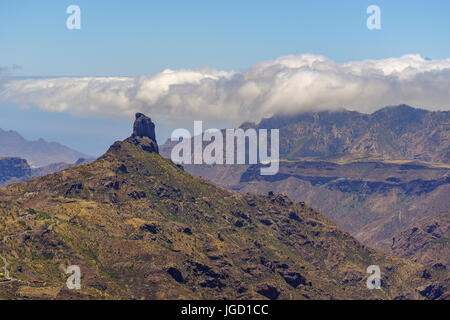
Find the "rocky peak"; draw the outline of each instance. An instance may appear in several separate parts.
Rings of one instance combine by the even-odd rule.
[[[156,144],[155,130],[155,126],[151,119],[151,118],[148,117],[141,113],[136,113],[136,119],[134,123],[134,125],[132,137],[147,137],[154,141]]]
[[[136,113],[136,119],[134,123],[132,136],[126,140],[126,141],[135,145],[140,145],[142,149],[146,151],[151,152],[159,153],[155,132],[155,125],[150,118],[145,115],[141,113]]]

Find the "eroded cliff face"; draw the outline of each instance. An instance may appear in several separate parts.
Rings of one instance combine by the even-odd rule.
[[[20,158],[14,157],[0,157],[0,188],[7,185],[11,183],[24,181],[32,177],[32,171],[26,160]]]
[[[89,156],[55,142],[48,142],[42,139],[31,141],[25,139],[18,133],[14,131],[5,131],[0,128],[0,157],[18,157],[26,160],[30,166],[34,168],[41,167],[56,163],[73,163],[80,158],[90,158]]]
[[[450,208],[449,194],[450,190],[450,112],[432,112],[401,105],[382,109],[372,114],[362,114],[354,111],[312,112],[289,116],[281,115],[262,120],[259,124],[244,123],[241,128],[280,129],[280,168],[278,174],[271,176],[261,176],[259,165],[213,165],[184,165],[185,170],[191,174],[208,179],[213,182],[236,191],[265,194],[270,191],[286,194],[296,202],[304,201],[332,220],[359,240],[383,250],[389,247],[393,236],[421,219],[435,215]],[[161,155],[169,157],[174,143],[170,141],[160,147]]]
[[[17,280],[13,285],[0,287],[0,298],[47,298],[62,299],[75,298],[106,299],[339,299],[381,299],[408,298],[425,299],[421,288],[436,283],[444,287],[442,295],[432,297],[438,299],[449,289],[445,274],[439,270],[431,270],[429,279],[422,278],[425,267],[410,261],[385,255],[365,246],[331,222],[317,211],[302,203],[296,204],[285,196],[273,194],[265,195],[240,195],[194,177],[150,148],[154,142],[150,137],[139,135],[114,144],[107,153],[91,164],[74,167],[64,171],[0,189],[0,234],[9,236],[0,245],[0,253],[10,264],[11,276]],[[65,289],[65,267],[74,264],[81,267],[83,278],[82,291],[76,292]],[[366,286],[368,265],[380,265],[384,290],[368,290]],[[40,287],[30,286],[34,279],[42,282]]]
[[[450,211],[439,213],[435,216],[426,218],[421,220],[402,232],[394,236],[390,248],[390,252],[395,255],[413,260],[422,264],[432,266],[435,268],[450,269]]]

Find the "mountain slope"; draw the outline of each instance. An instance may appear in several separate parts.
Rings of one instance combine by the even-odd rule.
[[[32,167],[43,167],[55,163],[59,163],[63,162],[68,163],[72,163],[76,161],[80,158],[89,158],[89,156],[74,150],[55,142],[48,142],[42,139],[35,141],[29,141],[23,138],[21,135],[14,131],[5,131],[0,128],[0,157],[19,157],[27,160]]]
[[[43,298],[226,299],[333,299],[441,298],[448,289],[448,275],[440,270],[432,270],[430,277],[423,278],[424,267],[409,261],[384,255],[364,246],[314,210],[303,204],[295,204],[286,197],[279,195],[239,195],[192,176],[157,153],[156,141],[148,137],[152,134],[139,135],[140,130],[135,130],[136,134],[122,142],[116,142],[105,154],[92,164],[80,166],[0,190],[0,234],[8,235],[0,245],[0,253],[11,265],[11,274],[16,280],[12,286],[0,286],[0,297]],[[82,292],[66,290],[64,269],[71,264],[79,265],[83,273]],[[379,265],[382,271],[382,290],[367,290],[366,285],[366,268],[370,265]],[[427,287],[444,287],[442,294],[430,296]],[[46,283],[37,287],[30,284],[37,279]]]
[[[361,241],[379,249],[389,248],[393,236],[421,219],[438,214],[450,208],[450,181],[448,165],[434,166],[425,163],[374,161],[352,161],[341,163],[326,161],[302,161],[281,161],[279,173],[273,176],[260,176],[260,165],[246,166],[205,166],[186,166],[187,170],[194,175],[203,177],[213,182],[244,194],[248,192],[264,194],[270,191],[286,194],[295,202],[303,201],[315,208]]]
[[[65,163],[56,163],[48,165],[43,167],[37,168],[31,168],[28,163],[25,159],[10,157],[0,157],[0,188],[1,188],[14,183],[23,182],[31,179],[35,177],[43,176],[70,168],[76,165],[91,163],[94,159],[78,159],[75,163],[71,164]]]
[[[31,169],[28,164],[24,159],[12,157],[0,157],[0,188],[8,184],[24,181],[31,178]]]
[[[423,219],[417,223],[393,237],[390,249],[393,254],[427,265],[433,265],[437,267],[450,269],[450,210],[435,216]]]

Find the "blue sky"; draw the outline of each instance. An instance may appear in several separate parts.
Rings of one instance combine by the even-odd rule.
[[[106,76],[152,74],[167,68],[193,68],[206,66],[222,70],[240,70],[248,67],[257,61],[270,59],[289,54],[309,53],[322,54],[338,62],[350,60],[371,59],[400,56],[406,53],[417,53],[436,59],[449,57],[450,2],[443,0],[417,1],[357,1],[353,0],[333,1],[251,1],[135,1],[104,1],[100,0],[42,1],[2,1],[0,5],[0,33],[1,43],[0,60],[2,66],[18,65],[22,67],[16,75],[53,76],[61,75],[78,76]],[[382,31],[369,31],[366,27],[366,8],[371,4],[379,4],[382,14]],[[66,28],[66,8],[71,4],[80,5],[82,17],[82,30],[70,31]]]
[[[108,1],[94,0],[48,1],[0,0],[0,67],[7,68],[15,76],[27,77],[80,76],[126,76],[153,75],[165,69],[190,69],[209,67],[217,70],[236,71],[245,70],[257,62],[291,54],[313,53],[326,56],[336,62],[397,57],[412,53],[435,59],[450,58],[449,21],[450,2],[445,0],[413,1],[393,0],[351,1],[231,1]],[[115,139],[120,139],[130,131],[129,119],[113,120],[47,112],[32,109],[23,110],[12,104],[2,104],[0,108],[0,128],[17,130],[29,138],[35,139],[40,137],[61,142],[85,152],[98,155]],[[366,28],[366,9],[371,3],[381,7],[382,30],[371,31]],[[81,7],[81,30],[67,30],[66,25],[66,9],[71,3]],[[95,139],[91,138],[98,128],[104,128],[103,134]],[[83,141],[73,136],[76,132],[87,137]],[[161,126],[161,134],[166,137],[169,129]]]

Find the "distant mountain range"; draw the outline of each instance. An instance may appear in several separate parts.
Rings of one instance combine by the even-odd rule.
[[[408,260],[384,254],[365,246],[308,205],[291,201],[288,197],[271,193],[267,195],[241,195],[190,175],[181,167],[160,156],[154,133],[154,125],[148,117],[138,115],[133,135],[125,140],[114,143],[105,154],[94,162],[0,189],[0,234],[7,235],[0,244],[0,255],[9,265],[12,284],[0,286],[0,298],[10,299],[273,299],[441,299],[449,297],[450,285],[447,270],[428,268]],[[68,290],[65,285],[66,267],[72,264],[79,266],[82,272],[82,290]],[[366,285],[367,269],[372,264],[381,268],[381,290],[369,290]]]
[[[8,157],[0,157],[0,188],[12,183],[20,182],[28,180],[32,176],[31,169],[26,160],[20,158]]]
[[[426,218],[421,220],[402,232],[394,236],[390,247],[391,253],[397,256],[404,257],[425,265],[431,265],[437,268],[446,269],[450,269],[450,211],[439,213],[435,216]]]
[[[398,233],[424,218],[435,216],[450,209],[450,112],[433,112],[402,105],[394,107],[386,107],[372,114],[364,114],[345,110],[330,112],[304,113],[293,116],[277,116],[262,120],[260,124],[244,123],[241,128],[280,129],[280,169],[278,175],[261,177],[259,165],[184,165],[189,173],[242,193],[247,192],[265,194],[270,191],[285,194],[295,201],[308,203],[358,239],[372,246],[388,251],[393,237]],[[162,154],[168,158],[174,143],[169,141],[160,148]]]
[[[41,167],[56,163],[73,163],[81,158],[86,159],[91,158],[90,156],[74,150],[70,148],[55,142],[48,142],[42,139],[31,141],[25,139],[18,133],[14,131],[5,131],[0,128],[0,157],[18,157],[26,160],[30,166],[34,168]]]
[[[292,160],[303,158],[315,158],[326,159],[350,156],[368,155],[391,160],[419,160],[429,162],[450,163],[450,111],[434,112],[420,109],[416,109],[406,105],[401,105],[394,107],[386,107],[372,114],[364,114],[354,111],[328,111],[312,113],[304,113],[294,116],[277,116],[263,120],[257,125],[248,123],[243,126],[263,129],[280,128],[280,156],[285,159]]]
[[[137,115],[133,135],[124,141],[116,143],[94,163],[84,166],[76,166],[93,160],[80,160],[75,163],[53,163],[40,168],[31,168],[23,158],[0,157],[0,187],[27,180],[37,176],[46,176],[0,190],[0,233],[9,235],[0,247],[0,253],[13,266],[11,270],[19,285],[0,291],[0,298],[39,298],[43,296],[59,299],[72,298],[72,292],[61,288],[59,272],[45,266],[64,263],[64,257],[69,257],[88,271],[83,281],[88,287],[77,298],[170,298],[309,299],[379,299],[450,299],[448,236],[448,211],[450,207],[449,112],[430,112],[403,106],[383,108],[370,116],[347,111],[310,113],[293,116],[277,116],[257,124],[245,123],[242,128],[280,128],[281,157],[279,174],[272,176],[260,176],[260,165],[175,165],[158,154],[169,157],[173,142],[157,147],[153,122],[142,114]],[[370,291],[365,288],[365,267],[370,264],[382,265],[384,292]],[[189,175],[185,171],[241,193],[236,194]],[[351,235],[371,246],[410,261],[382,254],[358,242]],[[42,287],[29,292],[27,285],[37,279],[45,281]],[[39,228],[50,224],[51,229]],[[34,245],[27,245],[30,238]]]

